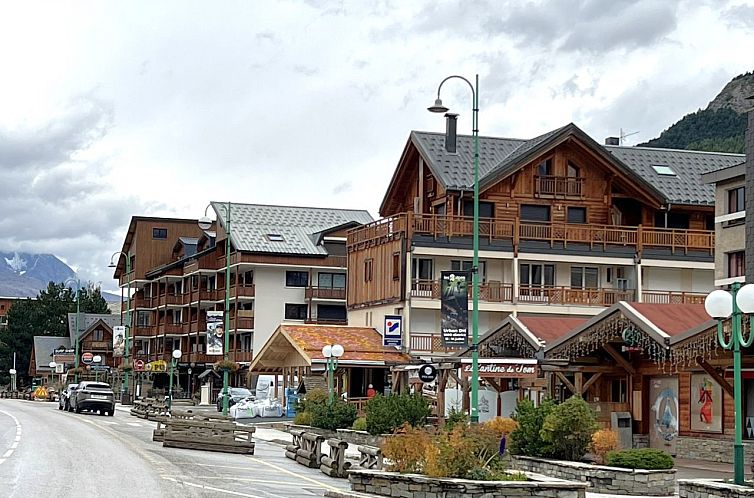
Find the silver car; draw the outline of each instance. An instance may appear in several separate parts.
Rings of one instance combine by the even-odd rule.
[[[71,411],[69,399],[72,393],[76,388],[79,385],[75,383],[71,383],[64,389],[63,389],[58,397],[59,406],[58,409],[60,410]]]
[[[115,407],[115,403],[113,390],[109,384],[100,382],[85,381],[80,383],[77,388],[72,394],[70,398],[70,407],[77,413],[81,413],[82,409],[92,412],[98,411],[100,415],[106,414],[110,416],[114,416]]]

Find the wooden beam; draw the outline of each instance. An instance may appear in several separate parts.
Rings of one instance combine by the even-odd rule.
[[[502,392],[501,385],[496,382],[493,378],[485,378],[485,381],[489,383],[491,386],[495,388],[498,393]]]
[[[633,375],[637,372],[632,365],[617,351],[609,344],[606,343],[602,346],[605,351],[627,372],[632,375]]]
[[[575,365],[565,366],[541,365],[540,370],[547,372],[553,372],[558,371],[571,373],[573,372],[618,374],[621,375],[625,373],[624,369],[614,366],[579,366]]]
[[[574,393],[579,395],[580,397],[583,392],[583,372],[575,372],[574,376],[575,380],[574,385],[575,389]]]
[[[582,394],[586,392],[603,374],[601,372],[597,372],[592,375],[582,386],[581,391]]]
[[[717,370],[704,360],[702,356],[697,356],[696,360],[699,366],[715,380],[731,397],[734,397],[734,388]]]
[[[562,373],[558,371],[554,372],[556,377],[570,390],[572,394],[579,394],[576,389],[574,385],[567,379],[563,373]]]

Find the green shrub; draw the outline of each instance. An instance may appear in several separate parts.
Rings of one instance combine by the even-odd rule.
[[[516,454],[534,457],[549,457],[552,453],[552,448],[550,443],[543,441],[540,433],[545,419],[552,411],[556,405],[550,398],[546,398],[537,408],[531,400],[525,399],[518,402],[516,412],[512,417],[518,424],[510,435],[509,442],[509,449],[512,454]]]
[[[545,417],[540,433],[542,440],[551,445],[553,457],[573,461],[578,461],[587,451],[592,440],[592,436],[598,427],[594,411],[580,396],[573,396],[564,402],[558,405]]]
[[[357,417],[357,411],[355,406],[341,400],[336,400],[331,404],[328,402],[319,402],[315,403],[308,400],[306,404],[307,411],[311,413],[312,422],[311,425],[319,428],[331,430],[351,428]]]
[[[371,434],[375,435],[392,433],[397,428],[406,423],[413,427],[422,426],[431,412],[427,400],[418,394],[409,394],[391,395],[386,397],[378,394],[368,401],[365,408],[366,414],[366,430]]]
[[[631,449],[611,452],[607,454],[606,460],[606,464],[610,466],[635,469],[658,470],[664,470],[673,468],[674,462],[672,457],[668,454],[661,450],[648,448],[641,449]]]
[[[296,412],[298,413],[307,411],[307,403],[324,403],[329,400],[329,396],[326,390],[320,389],[313,389],[310,391],[308,391],[304,397],[299,399],[296,406]]]
[[[459,424],[464,426],[469,424],[469,417],[465,412],[456,410],[454,407],[446,419],[444,424],[443,429],[448,432],[452,431]]]
[[[312,416],[310,412],[304,411],[300,411],[302,412],[297,412],[295,417],[293,423],[297,425],[301,425],[312,426]]]
[[[364,417],[360,417],[355,420],[353,424],[352,429],[358,431],[366,431],[367,425],[366,418]]]

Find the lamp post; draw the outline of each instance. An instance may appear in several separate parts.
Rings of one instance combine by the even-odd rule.
[[[742,440],[743,425],[742,420],[741,349],[751,346],[754,341],[754,330],[749,331],[749,337],[745,338],[742,322],[742,315],[754,313],[754,284],[748,284],[741,287],[740,283],[732,283],[731,292],[723,290],[712,291],[705,299],[705,310],[713,318],[717,320],[717,337],[720,344],[724,349],[732,350],[734,363],[734,409],[735,425],[734,448],[734,483],[740,485],[744,485],[744,450]],[[731,316],[731,325],[730,336],[727,342],[723,329],[723,321]]]
[[[479,278],[478,270],[479,264],[478,258],[479,248],[479,128],[478,124],[479,102],[479,76],[476,74],[474,86],[465,76],[453,75],[445,78],[438,87],[437,96],[434,104],[427,109],[432,113],[446,113],[449,109],[443,105],[440,95],[441,89],[444,83],[452,79],[459,79],[467,83],[472,93],[472,131],[474,143],[474,190],[473,201],[474,205],[473,224],[473,252],[472,275],[472,301],[473,305],[472,316],[472,346],[471,412],[470,417],[471,423],[477,423],[479,418],[478,409],[479,368],[478,363],[478,312]]]
[[[228,360],[230,328],[229,325],[230,303],[230,270],[231,228],[231,204],[229,200],[226,205],[225,228],[226,233],[225,256],[226,261],[225,274],[225,299],[224,322],[224,340],[223,357],[226,362]],[[229,404],[228,388],[229,382],[229,373],[228,369],[223,369],[223,416],[228,416]],[[198,225],[201,230],[208,230],[211,226],[212,222],[207,215],[207,211],[211,205],[206,206],[204,216],[198,220]]]
[[[173,381],[174,371],[176,367],[178,362],[182,355],[182,351],[179,349],[175,349],[172,353],[170,373],[169,382],[169,387],[168,408],[169,412],[172,408],[173,392]]]
[[[327,345],[322,348],[322,353],[327,362],[328,381],[329,399],[331,405],[334,401],[334,372],[337,368],[339,357],[343,356],[344,352],[343,346],[338,344]]]
[[[57,364],[55,361],[51,361],[48,366],[51,370],[51,378],[54,382],[54,377],[56,366],[57,368]]]
[[[76,283],[76,295],[75,299],[76,303],[75,327],[74,340],[75,354],[74,363],[75,369],[74,382],[78,383],[79,352],[79,342],[80,296],[80,279],[67,278],[63,285],[66,286],[70,283]]]
[[[117,255],[119,260],[121,256],[125,259],[125,269],[127,276],[127,305],[126,316],[125,333],[124,364],[128,366],[130,354],[130,347],[129,343],[131,324],[130,310],[131,304],[131,296],[130,292],[131,278],[131,264],[130,255],[118,250],[111,257],[109,268],[116,268],[115,258]],[[124,377],[121,402],[123,404],[130,404],[129,383],[129,371],[124,369]]]

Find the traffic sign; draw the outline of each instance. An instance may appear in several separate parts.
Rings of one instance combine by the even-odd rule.
[[[85,364],[89,365],[93,362],[94,356],[92,353],[88,352],[84,353],[83,353],[81,357],[81,361]]]
[[[422,382],[426,383],[434,381],[437,375],[437,370],[433,365],[429,364],[424,364],[420,366],[418,374],[419,378]]]
[[[144,371],[145,365],[144,361],[140,359],[138,359],[134,361],[134,369],[137,371]]]

